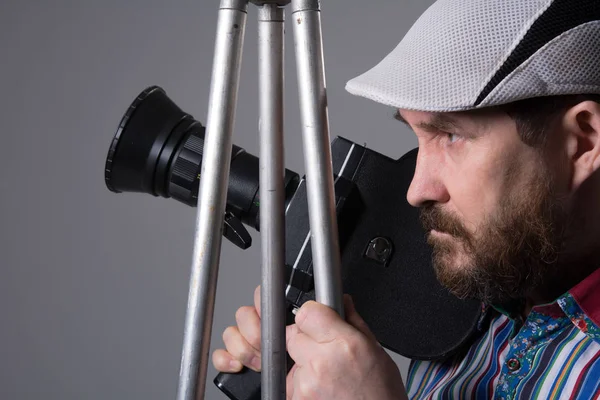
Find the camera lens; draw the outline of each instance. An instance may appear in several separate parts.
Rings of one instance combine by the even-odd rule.
[[[140,93],[131,104],[121,119],[108,152],[105,169],[105,181],[108,189],[116,193],[127,192],[139,192],[167,198],[171,197],[187,205],[195,207],[197,202],[205,135],[205,128],[190,115],[184,112],[167,96],[165,91],[158,86],[151,86]],[[242,222],[259,230],[259,159],[237,146],[233,145],[227,199],[227,210],[239,218]],[[294,172],[285,169],[286,205],[292,197],[299,183],[299,176]]]

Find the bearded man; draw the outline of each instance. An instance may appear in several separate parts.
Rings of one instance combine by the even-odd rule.
[[[287,378],[288,399],[400,399],[461,398],[536,399],[559,398],[584,399],[600,397],[600,2],[581,0],[439,0],[421,16],[397,47],[375,67],[348,83],[347,91],[397,109],[396,118],[409,126],[418,137],[419,148],[416,169],[407,197],[410,204],[421,209],[421,218],[433,250],[433,263],[439,281],[459,298],[478,298],[488,307],[490,317],[473,343],[462,352],[442,361],[412,361],[406,381],[347,299],[345,321],[329,308],[314,302],[305,303],[287,332],[287,350],[296,363]],[[260,302],[257,289],[254,307],[241,307],[236,315],[238,325],[223,332],[227,350],[216,350],[212,361],[219,371],[236,372],[244,366],[260,370]]]

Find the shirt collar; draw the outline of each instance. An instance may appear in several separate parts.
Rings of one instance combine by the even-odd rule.
[[[569,318],[574,325],[583,332],[600,341],[600,267],[554,301],[550,303],[534,306],[531,311],[555,318],[565,317]],[[506,303],[490,305],[492,308],[513,320],[520,319],[520,311],[523,305],[523,302],[517,300]]]
[[[571,289],[569,293],[577,303],[581,309],[596,325],[600,325],[600,268],[599,268]]]

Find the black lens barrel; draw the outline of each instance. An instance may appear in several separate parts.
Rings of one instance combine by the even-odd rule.
[[[195,207],[197,203],[205,136],[205,128],[190,115],[184,112],[168,97],[163,89],[157,86],[151,86],[140,93],[132,103],[121,120],[108,153],[105,170],[105,183],[112,192],[139,192],[167,198],[171,197],[187,205]],[[238,146],[233,145],[227,197],[227,209],[247,225],[259,230],[259,159]],[[299,183],[298,173],[285,169],[286,206],[289,203]]]

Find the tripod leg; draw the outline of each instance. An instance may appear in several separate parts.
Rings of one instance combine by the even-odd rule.
[[[212,328],[225,208],[231,156],[233,127],[239,82],[240,68],[247,13],[247,1],[237,0],[222,0],[220,6],[207,120],[205,148],[202,163],[194,246],[184,333],[184,339],[177,395],[177,400],[198,400],[204,398],[205,386]]]
[[[308,200],[316,300],[334,309],[344,318],[343,297],[338,233],[330,143],[327,104],[320,17],[320,5],[318,0],[292,0],[292,22],[294,30],[300,101],[303,127],[304,151]]]
[[[265,4],[260,7],[258,12],[260,114],[260,217],[262,252],[261,321],[262,370],[261,377],[261,399],[266,400],[279,400],[286,398],[286,367],[285,314],[286,310],[285,287],[285,218],[283,116],[283,65],[284,43],[283,39],[284,17],[284,9],[275,4]]]

